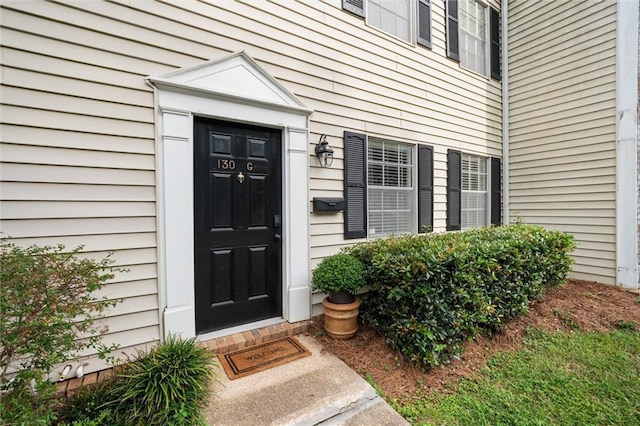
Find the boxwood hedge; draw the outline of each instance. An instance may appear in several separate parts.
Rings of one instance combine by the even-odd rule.
[[[345,250],[361,261],[365,268],[365,278],[371,289],[364,299],[361,309],[362,318],[385,335],[388,343],[414,361],[427,368],[440,365],[459,353],[463,341],[484,331],[495,332],[506,321],[526,312],[532,300],[538,297],[547,289],[563,282],[571,268],[572,260],[568,254],[576,247],[572,235],[527,224],[517,224],[509,226],[475,229],[463,232],[392,237],[355,245]]]

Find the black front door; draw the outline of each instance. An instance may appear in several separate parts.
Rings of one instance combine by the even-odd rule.
[[[281,269],[281,230],[282,226],[281,203],[281,131],[218,121],[196,117],[194,121],[194,183],[196,331],[201,333],[278,316],[282,314]]]

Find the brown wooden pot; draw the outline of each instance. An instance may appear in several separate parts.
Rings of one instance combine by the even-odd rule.
[[[337,304],[329,302],[328,298],[323,299],[324,313],[324,328],[328,335],[337,339],[348,339],[353,337],[357,331],[358,327],[358,321],[359,307],[361,303],[361,299],[357,296],[355,302],[347,304]]]

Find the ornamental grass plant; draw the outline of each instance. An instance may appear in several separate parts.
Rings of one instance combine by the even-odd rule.
[[[215,378],[213,367],[215,360],[215,355],[205,347],[198,344],[197,338],[184,340],[170,334],[166,341],[129,363],[123,366],[111,390],[112,395],[117,401],[113,408],[114,417],[133,424],[178,425],[186,425],[205,424],[202,415],[202,407],[207,404],[212,394],[211,388]]]
[[[135,358],[124,364],[115,367],[113,376],[94,388],[87,389],[78,395],[72,396],[64,407],[60,409],[61,418],[69,424],[79,421],[98,426],[133,425],[164,425],[168,426],[193,425],[205,425],[203,409],[213,397],[212,386],[217,379],[214,368],[216,356],[205,347],[199,344],[195,338],[185,340],[172,335],[162,343],[156,346],[147,353],[141,352]],[[100,419],[96,424],[91,422]]]

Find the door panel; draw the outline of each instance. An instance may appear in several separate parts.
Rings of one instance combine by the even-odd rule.
[[[281,258],[281,134],[279,130],[255,127],[200,118],[194,118],[194,173],[196,330],[201,333],[282,315]]]
[[[231,275],[232,265],[232,250],[211,250],[211,273],[213,286],[210,303],[213,304],[227,301],[232,299]]]
[[[231,176],[228,174],[212,173],[210,179],[211,181],[210,186],[212,190],[209,209],[211,217],[209,219],[213,228],[231,228],[232,193]]]

